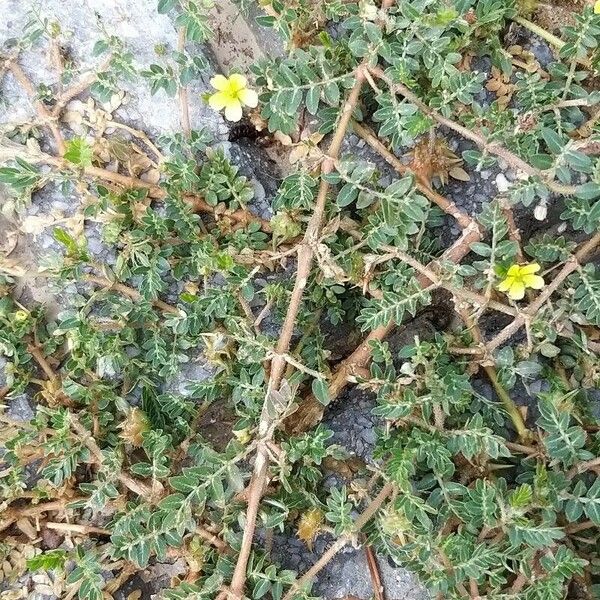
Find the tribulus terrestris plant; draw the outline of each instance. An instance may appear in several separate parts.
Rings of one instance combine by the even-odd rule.
[[[35,400],[35,416],[25,423],[3,414],[0,527],[6,561],[27,543],[35,548],[24,569],[51,572],[67,598],[104,599],[133,574],[156,562],[183,559],[184,571],[160,597],[171,599],[309,599],[314,578],[345,545],[354,544],[415,572],[434,598],[544,599],[597,598],[600,592],[598,541],[600,521],[600,446],[597,390],[600,377],[600,183],[598,91],[600,8],[592,2],[572,3],[563,31],[551,32],[534,19],[540,3],[517,0],[283,1],[238,2],[241,14],[259,10],[258,23],[283,37],[285,54],[258,60],[248,72],[214,74],[206,97],[192,97],[186,88],[210,69],[196,45],[210,39],[210,1],[159,0],[157,10],[172,17],[182,44],[140,72],[124,40],[105,30],[93,50],[101,62],[97,72],[79,73],[76,63],[61,71],[61,86],[33,83],[21,65],[22,54],[60,46],[61,26],[37,12],[17,42],[3,54],[0,73],[15,80],[37,109],[37,122],[3,127],[0,140],[0,177],[18,214],[47,185],[73,191],[85,198],[84,219],[100,223],[104,242],[115,250],[111,262],[99,263],[83,235],[59,224],[52,230],[63,251],[43,264],[48,287],[77,289],[55,317],[17,298],[20,271],[8,259],[0,263],[0,351],[6,361],[3,403],[26,393]],[[289,159],[268,220],[256,213],[254,186],[205,129],[191,130],[188,106],[203,102],[232,122],[243,121]],[[158,140],[115,119],[111,134],[96,117],[101,103],[119,102],[123,80],[150,86],[152,93],[180,97],[182,134]],[[379,425],[372,460],[357,466],[321,421],[334,403],[351,402],[352,386],[372,395]],[[319,536],[332,536],[327,548],[306,573],[282,569],[263,541],[283,532],[294,534],[311,549]],[[496,173],[495,194],[476,206],[460,195],[483,173]],[[206,360],[209,378],[186,381],[185,393],[170,385],[188,361]],[[553,50],[546,65],[513,39],[515,31],[528,32]],[[218,443],[206,436],[205,415],[218,406],[226,434]],[[45,529],[79,541],[43,551],[35,535]],[[69,113],[70,100],[89,96],[83,118]],[[427,314],[437,316],[435,332],[410,326]],[[343,327],[352,343],[333,350],[333,332]],[[129,135],[125,148],[116,143],[114,130]],[[409,340],[398,346],[398,332],[410,331]],[[138,148],[134,165],[127,162],[133,144]],[[324,485],[333,468],[338,485]]]

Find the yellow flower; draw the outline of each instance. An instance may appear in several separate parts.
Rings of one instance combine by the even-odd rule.
[[[255,91],[247,87],[247,79],[243,75],[237,74],[233,74],[228,78],[220,74],[213,77],[210,81],[211,85],[218,91],[210,96],[209,101],[209,105],[216,110],[220,110],[225,109],[225,118],[230,121],[236,122],[240,120],[242,116],[242,107],[243,105],[253,108],[257,106],[258,102],[258,95]]]
[[[594,5],[594,13],[596,14],[600,14],[600,0],[596,0],[595,4]]]
[[[499,284],[498,289],[503,292],[507,292],[508,297],[514,300],[519,300],[523,298],[527,287],[540,290],[544,285],[543,277],[534,274],[540,270],[540,266],[536,263],[524,265],[513,265],[509,268],[505,279]]]

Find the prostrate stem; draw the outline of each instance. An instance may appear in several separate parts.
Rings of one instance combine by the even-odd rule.
[[[322,177],[313,213],[307,226],[303,240],[298,246],[298,264],[295,282],[288,308],[271,366],[267,397],[280,388],[287,363],[284,357],[288,352],[297,316],[310,272],[322,225],[329,188],[329,183]],[[269,402],[265,399],[259,425],[259,439],[252,478],[249,487],[247,512],[241,547],[228,594],[230,598],[237,600],[242,598],[246,579],[247,564],[250,556],[260,501],[267,483],[269,462],[268,444],[274,432],[273,419],[268,410]],[[364,65],[357,68],[355,82],[344,107],[338,126],[321,167],[321,172],[325,174],[332,171],[353,112],[359,98],[364,78]]]
[[[390,320],[390,322],[373,330],[354,351],[351,355],[346,358],[334,372],[328,386],[328,396],[330,401],[338,397],[348,384],[353,374],[366,367],[371,359],[371,342],[384,340],[398,324]],[[427,268],[435,272],[438,265],[447,262],[458,262],[469,253],[471,243],[481,240],[481,232],[477,226],[473,226],[464,230],[462,236],[436,260],[432,261]],[[313,395],[309,395],[302,403],[299,411],[293,414],[289,421],[288,429],[296,433],[304,431],[315,425],[318,418],[322,413],[323,406]],[[425,288],[431,285],[431,279],[422,273],[417,278],[421,286]]]
[[[161,187],[138,178],[118,173],[95,166],[88,166],[83,168],[82,172],[84,176],[128,189],[135,188],[147,190],[149,197],[159,200],[166,200],[167,192]],[[75,166],[64,159],[42,152],[31,153],[18,144],[11,143],[0,146],[0,161],[13,159],[18,157],[33,164],[43,164],[54,167],[62,171],[70,171],[76,168]],[[202,197],[190,195],[184,198],[191,206],[194,211],[213,214],[215,218],[224,217],[230,218],[238,224],[245,225],[255,222],[259,223],[262,231],[269,234],[272,230],[269,222],[245,210],[240,209],[217,214],[217,208],[208,204]]]
[[[425,179],[417,174],[389,151],[386,147],[368,127],[353,121],[352,128],[363,139],[378,153],[401,175],[411,174],[415,176],[417,189],[421,192],[445,212],[453,217],[459,225],[463,229],[472,225],[474,221],[467,213],[458,208],[454,202],[435,191]]]
[[[292,586],[283,598],[283,600],[292,600],[294,594],[313,579],[331,560],[344,546],[351,542],[377,512],[387,498],[391,495],[394,490],[394,484],[387,483],[364,511],[355,521],[352,533],[344,535],[338,538],[310,569],[303,574]]]
[[[578,268],[580,262],[600,244],[600,233],[597,233],[580,248],[576,253],[574,257],[568,260],[549,285],[545,287],[536,300],[532,303],[495,337],[491,341],[486,344],[487,351],[491,352],[508,340],[513,335],[525,324],[527,320],[535,316],[542,306],[559,287],[566,278]]]
[[[577,186],[566,186],[549,177],[546,173],[532,166],[497,142],[490,141],[480,134],[454,121],[443,116],[429,106],[403,84],[394,82],[378,67],[369,67],[371,74],[385,82],[393,93],[400,94],[417,107],[425,114],[438,123],[455,131],[467,139],[471,140],[484,151],[503,159],[516,169],[523,172],[531,177],[539,179],[553,192],[563,195],[571,195],[577,192]]]
[[[50,113],[39,98],[37,92],[29,79],[16,60],[10,62],[9,69],[21,87],[24,89],[42,121],[42,124],[50,130],[55,141],[57,151],[60,156],[65,154],[66,149],[63,137],[57,124],[58,117]]]

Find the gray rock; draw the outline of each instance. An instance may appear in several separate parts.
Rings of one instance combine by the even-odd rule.
[[[150,3],[146,0],[85,0],[75,3],[58,0],[47,0],[42,7],[42,15],[56,21],[60,24],[70,55],[79,69],[83,71],[97,67],[104,57],[94,57],[92,51],[95,43],[103,37],[101,27],[110,35],[117,35],[133,55],[134,68],[139,71],[146,70],[151,63],[161,63],[155,49],[161,47],[171,50],[177,47],[177,33],[170,17],[157,13],[155,3]],[[129,103],[119,109],[118,116],[134,127],[141,127],[153,136],[180,131],[179,111],[177,98],[168,98],[163,91],[151,96],[149,86],[138,81],[130,82],[124,81],[121,88],[131,94]],[[222,116],[211,109],[200,99],[200,95],[210,90],[209,79],[215,69],[211,68],[199,82],[194,82],[189,86],[191,128],[207,127],[218,140],[226,135],[227,129]],[[20,36],[29,14],[20,0],[0,0],[0,14],[10,16],[0,22],[0,46],[9,40]],[[49,58],[40,60],[40,47],[35,47],[22,55],[21,64],[35,83],[53,84],[57,82],[57,74]],[[28,102],[22,102],[23,97],[11,77],[7,77],[8,85],[3,84],[3,91],[6,95],[8,109],[0,121],[23,121],[33,114]],[[192,54],[200,54],[202,49],[189,47]]]
[[[208,363],[201,354],[199,356],[186,363],[181,364],[179,373],[172,379],[165,384],[165,391],[186,396],[190,396],[190,385],[196,382],[204,381],[215,376],[215,368]]]
[[[8,407],[6,413],[9,418],[15,421],[27,422],[34,418],[35,414],[35,406],[29,397],[25,394],[21,394],[15,397],[4,400]]]
[[[269,219],[272,215],[271,204],[280,184],[282,177],[276,164],[267,157],[265,152],[253,142],[242,138],[229,144],[228,148],[230,158],[234,164],[238,166],[241,174],[249,178],[255,190],[255,196],[251,202],[253,212],[265,219]]]
[[[97,69],[105,57],[94,57],[92,50],[96,42],[108,35],[117,35],[132,56],[135,69],[138,73],[147,69],[151,63],[162,63],[155,48],[163,47],[168,55],[177,45],[177,32],[170,16],[157,14],[156,4],[141,0],[84,0],[78,3],[50,0],[41,4],[40,16],[60,25],[61,31],[60,41],[76,67],[75,83],[81,76]],[[47,218],[47,225],[41,232],[21,234],[23,251],[19,257],[23,265],[31,272],[37,271],[39,264],[53,254],[62,254],[63,248],[52,235],[56,225],[76,234],[80,231],[73,223],[65,223],[60,220],[76,215],[82,207],[80,194],[71,189],[66,193],[60,186],[51,183],[36,193],[30,206],[25,208],[21,219],[34,216]],[[138,76],[134,82],[121,81],[121,89],[126,92],[126,102],[114,112],[115,120],[145,131],[151,139],[181,131],[178,99],[168,97],[161,91],[152,96],[147,82]],[[209,79],[215,71],[214,63],[209,60],[209,67],[199,80],[188,86],[191,128],[205,127],[217,141],[228,136],[228,128],[221,114],[213,110],[199,97],[210,90]],[[9,72],[3,79],[0,92],[0,125],[16,126],[36,117],[31,102]],[[59,93],[58,75],[44,40],[21,52],[19,63],[34,85],[48,85],[55,93]],[[25,24],[31,19],[30,9],[18,0],[0,0],[0,14],[8,16],[0,20],[0,54],[22,36]],[[89,250],[97,262],[115,264],[115,251],[104,246],[98,224],[86,220],[84,228]],[[64,305],[64,296],[55,299],[49,294],[47,281],[36,282],[28,277],[22,299],[47,303],[51,313],[55,312],[54,305]],[[202,54],[203,49],[190,43],[187,49],[192,56]],[[63,123],[63,133],[67,139],[75,134]],[[42,143],[42,150],[54,152],[51,144]],[[0,204],[4,191],[0,189]],[[82,100],[88,95],[87,91],[82,94]]]
[[[591,389],[587,390],[588,394],[588,398],[590,403],[590,407],[591,415],[600,423],[600,389],[596,388]]]
[[[362,548],[356,549],[351,547],[347,547],[337,555],[320,575],[313,589],[327,599],[334,599],[343,598],[349,595],[354,595],[363,600],[369,600],[373,595],[373,584],[369,571],[365,554]],[[387,600],[424,600],[429,597],[427,593],[416,581],[415,576],[400,567],[392,568],[386,560],[378,560],[378,565]]]
[[[547,68],[552,63],[556,61],[554,50],[543,40],[537,36],[531,35],[527,32],[530,37],[530,41],[525,46],[528,50],[532,52],[537,60],[543,68]]]

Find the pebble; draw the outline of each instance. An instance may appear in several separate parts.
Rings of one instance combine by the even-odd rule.
[[[87,239],[87,245],[88,249],[92,254],[96,255],[100,255],[105,249],[104,245],[100,239],[96,237],[88,236]]]
[[[339,403],[326,412],[323,422],[324,426],[334,432],[330,443],[341,445],[349,452],[368,462],[371,462],[376,439],[375,428],[381,424],[381,420],[370,413],[375,405],[375,396],[357,388],[347,391]]]
[[[38,238],[40,240],[39,245],[44,249],[48,249],[52,247],[56,249],[58,249],[58,244],[53,237],[51,237],[47,235],[43,235]]]
[[[506,177],[503,173],[499,173],[496,177],[495,182],[499,192],[502,193],[506,193],[510,188],[510,184]]]
[[[254,190],[254,197],[253,202],[260,203],[264,202],[266,197],[266,193],[264,187],[259,180],[253,177],[250,181]]]
[[[22,394],[16,397],[3,401],[8,405],[7,416],[16,421],[27,422],[34,418],[35,414],[34,406],[26,394]]]
[[[311,593],[325,599],[352,598],[371,598],[373,593],[372,582],[363,548],[347,544],[337,554],[316,576]],[[305,572],[331,545],[333,539],[330,534],[321,534],[314,540],[312,552],[301,542],[292,535],[287,536],[279,535],[275,536],[273,547],[273,557],[285,568],[291,569],[297,573]],[[380,556],[378,562],[383,585],[386,591],[386,596],[391,599],[416,600],[426,600],[430,596],[418,583],[415,576],[405,569],[391,564]]]
[[[537,205],[536,206],[534,210],[534,218],[539,221],[544,221],[546,218],[548,210],[548,206],[547,206],[546,202],[542,201]]]

